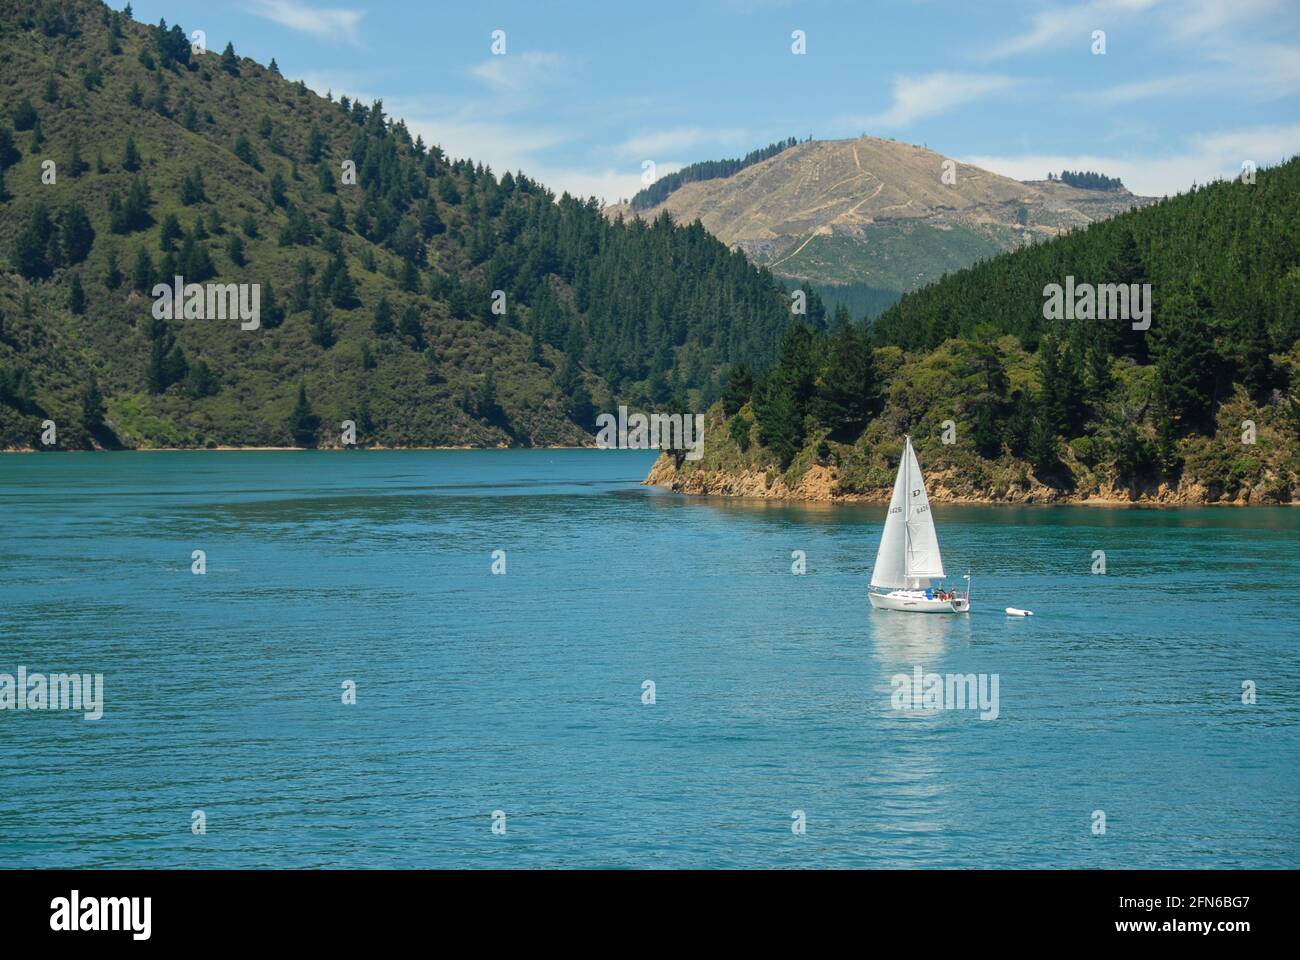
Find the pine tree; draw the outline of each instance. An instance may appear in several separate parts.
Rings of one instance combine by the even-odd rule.
[[[324,349],[328,350],[335,344],[335,338],[328,311],[322,298],[318,296],[312,299],[309,311],[309,320],[312,342]]]
[[[180,224],[179,219],[174,213],[169,213],[164,219],[160,228],[159,239],[160,249],[165,252],[175,251],[176,242],[184,237],[184,232]]]
[[[424,349],[425,343],[423,328],[417,308],[413,305],[408,305],[403,312],[399,324],[398,331],[401,336],[411,341],[415,350],[420,351]]]
[[[139,170],[140,166],[140,157],[133,137],[128,137],[124,150],[122,165],[125,170],[129,172],[135,172]]]
[[[11,261],[15,269],[24,277],[30,280],[48,277],[57,264],[52,261],[49,254],[50,247],[55,238],[54,230],[46,205],[41,200],[33,209],[27,225],[18,235],[15,241]]]
[[[1241,346],[1240,379],[1253,399],[1262,403],[1272,391],[1275,377],[1270,353],[1271,347],[1263,316],[1258,312],[1251,312],[1243,322],[1243,338]]]
[[[119,265],[117,248],[111,248],[108,252],[106,258],[106,265],[104,281],[105,287],[110,291],[118,289],[123,281],[123,277]]]
[[[238,76],[240,72],[239,67],[239,59],[236,54],[233,47],[233,43],[228,42],[222,54],[220,63],[221,69],[232,76]]]
[[[297,401],[289,417],[288,428],[295,444],[301,447],[314,447],[317,441],[320,424],[320,418],[313,411],[306,394],[305,383],[300,381]]]
[[[73,204],[64,215],[61,231],[64,263],[75,265],[84,261],[91,251],[95,238],[95,233],[85,209],[79,204]]]
[[[326,143],[324,135],[319,126],[313,124],[310,130],[307,143],[306,154],[307,162],[315,164],[321,161]]]
[[[338,265],[330,285],[330,298],[333,305],[341,309],[351,309],[359,304],[355,289],[355,285],[348,270],[346,261],[340,251],[336,261]]]
[[[6,127],[0,126],[0,169],[11,166],[21,159],[22,154],[15,145],[12,136]]]
[[[86,297],[79,274],[73,272],[69,285],[68,308],[71,313],[78,315],[83,314],[86,306]]]
[[[259,171],[262,169],[259,159],[251,143],[246,136],[241,133],[236,139],[233,151],[236,157],[248,165]]]
[[[233,264],[241,267],[247,264],[244,245],[242,238],[238,234],[232,232],[227,240],[226,249],[227,255]]]
[[[346,215],[340,201],[337,198],[327,220],[328,225],[334,229],[340,231],[345,231],[347,227]]]
[[[816,401],[817,419],[830,429],[832,437],[854,438],[876,413],[881,406],[879,385],[872,350],[868,341],[852,323],[844,322],[833,335],[829,345],[830,353],[829,362],[821,380]]]
[[[495,426],[503,426],[506,421],[505,414],[499,403],[495,379],[493,372],[490,367],[483,379],[477,387],[473,403],[475,414],[481,419]]]
[[[746,364],[737,364],[732,367],[728,375],[727,386],[722,398],[724,414],[729,417],[737,413],[750,399],[753,393],[754,383],[752,372]]]
[[[783,470],[787,467],[802,447],[804,436],[803,420],[791,383],[772,377],[756,399],[755,406],[759,441],[776,456]]]
[[[68,163],[68,171],[70,176],[74,179],[80,178],[83,174],[89,170],[89,165],[81,156],[78,140],[74,140],[72,145],[71,154]]]
[[[81,393],[80,400],[82,425],[87,432],[95,434],[103,430],[107,411],[105,401],[94,372],[92,371],[85,387]]]
[[[1169,296],[1162,306],[1160,318],[1163,330],[1158,349],[1157,370],[1169,416],[1173,418],[1178,434],[1207,427],[1216,399],[1215,393],[1220,363],[1214,342],[1213,331],[1202,314],[1202,309],[1194,296],[1179,292]]]
[[[1044,481],[1054,475],[1060,468],[1056,434],[1049,425],[1047,417],[1043,416],[1035,420],[1029,434],[1026,456],[1040,481]]]
[[[154,270],[152,260],[145,246],[141,245],[138,249],[132,271],[132,287],[135,291],[148,294],[153,287]]]
[[[980,456],[987,459],[996,459],[1001,455],[1003,438],[998,422],[997,411],[991,402],[982,402],[975,407],[971,430],[972,445]]]
[[[261,285],[260,309],[261,317],[261,326],[267,329],[273,329],[281,325],[285,316],[285,310],[277,301],[272,283],[268,280]]]
[[[33,129],[38,121],[38,114],[29,99],[24,98],[12,108],[11,117],[14,129],[21,132]]]
[[[386,295],[376,304],[372,326],[373,332],[378,336],[382,337],[392,334],[395,329],[392,317],[392,309]]]

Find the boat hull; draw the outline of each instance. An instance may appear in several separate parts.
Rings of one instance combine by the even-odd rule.
[[[874,608],[922,613],[959,614],[969,612],[970,606],[968,599],[959,597],[949,600],[942,600],[926,597],[923,591],[898,591],[886,593],[868,592],[869,600]]]

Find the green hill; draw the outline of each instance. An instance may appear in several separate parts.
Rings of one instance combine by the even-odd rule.
[[[904,433],[911,433],[942,499],[1140,499],[1164,502],[1293,502],[1300,477],[1300,157],[1258,173],[1256,183],[1219,182],[960,271],[904,297],[867,328],[831,323],[831,335],[792,326],[783,339],[777,363],[758,377],[739,369],[713,418],[703,461],[656,469],[656,478],[684,489],[717,490],[758,487],[803,495],[888,496]],[[1046,319],[1051,284],[1063,285],[1151,284],[1150,328],[1135,331],[1131,319]]]
[[[556,196],[523,174],[501,174],[423,143],[381,106],[326,99],[233,51],[192,53],[183,27],[142,25],[91,0],[25,0],[0,6],[0,75],[7,96],[0,137],[0,449],[38,446],[44,419],[57,423],[59,447],[266,445],[336,443],[343,419],[355,421],[360,445],[518,445],[587,443],[595,412],[619,401],[685,409],[716,398],[727,364],[769,362],[790,313],[774,280],[695,226],[676,228],[667,218],[618,225],[602,217],[595,201]],[[259,284],[262,328],[244,332],[234,320],[155,320],[152,287],[179,274],[189,282]]]

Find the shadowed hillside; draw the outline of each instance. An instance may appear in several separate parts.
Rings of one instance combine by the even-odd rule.
[[[355,421],[359,445],[587,444],[595,412],[619,400],[684,408],[716,397],[726,364],[769,360],[789,314],[773,279],[698,228],[675,228],[668,220],[612,225],[590,199],[558,198],[523,174],[497,173],[420,141],[378,104],[331,101],[234,52],[193,52],[182,26],[144,25],[91,0],[20,2],[0,5],[0,72],[7,98],[0,133],[0,448],[38,446],[44,419],[56,421],[59,448],[102,446],[284,445],[338,442],[342,420]],[[259,285],[260,329],[243,331],[235,320],[155,319],[153,286],[181,274],[187,282]]]

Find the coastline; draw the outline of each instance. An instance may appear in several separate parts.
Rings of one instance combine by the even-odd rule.
[[[359,446],[324,445],[313,447],[281,446],[238,446],[221,445],[210,447],[136,447],[116,449],[94,448],[90,449],[72,448],[39,449],[33,447],[0,449],[0,455],[10,454],[85,453],[149,453],[168,452],[181,453],[204,452],[332,452],[397,451],[442,451],[461,450],[465,451],[524,450],[572,450],[595,449],[593,446],[554,445],[518,446],[497,446],[493,447],[464,445],[436,446],[389,446],[381,445]]]
[[[661,455],[642,483],[685,495],[796,504],[889,504],[893,488],[883,487],[863,492],[843,493],[836,490],[837,474],[834,467],[815,463],[791,487],[777,472],[754,469],[735,472],[722,469],[694,469],[683,473],[671,456]],[[1105,487],[1097,490],[1068,492],[1033,481],[1026,487],[1015,487],[1004,496],[972,495],[954,490],[946,481],[955,479],[945,472],[929,475],[929,500],[935,503],[977,505],[1040,505],[1167,508],[1213,506],[1300,506],[1300,501],[1267,498],[1262,491],[1240,491],[1236,497],[1218,494],[1197,483],[1181,482],[1176,488],[1164,483],[1151,490]]]

